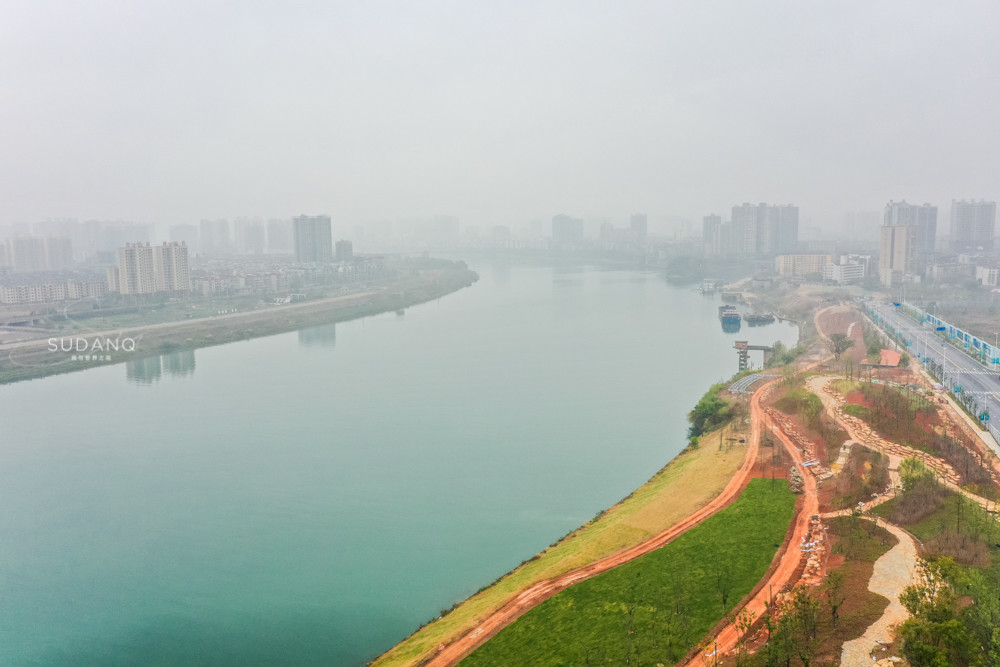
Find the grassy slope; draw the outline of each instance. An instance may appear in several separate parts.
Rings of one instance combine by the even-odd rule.
[[[484,666],[585,664],[589,661],[626,660],[650,664],[674,662],[699,640],[724,616],[719,580],[729,590],[724,611],[731,609],[755,586],[767,570],[791,522],[795,497],[784,483],[774,487],[766,480],[753,480],[735,503],[660,549],[595,578],[577,584],[524,615],[463,661],[463,665]]]
[[[714,444],[720,438],[717,432],[702,437],[702,448],[682,452],[648,482],[621,503],[606,511],[598,520],[590,522],[490,586],[467,600],[449,614],[422,628],[373,663],[378,667],[413,665],[443,642],[472,629],[480,619],[499,607],[513,595],[535,583],[583,565],[637,543],[670,527],[719,494],[742,463],[746,449],[738,447],[720,453]]]

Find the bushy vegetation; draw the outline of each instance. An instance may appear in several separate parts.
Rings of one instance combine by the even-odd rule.
[[[672,664],[686,653],[754,587],[767,570],[793,516],[794,497],[783,483],[773,489],[768,480],[754,479],[735,503],[660,549],[599,576],[574,585],[525,614],[465,659],[462,664],[471,666],[627,664]]]
[[[831,335],[828,345],[829,349],[834,355],[838,361],[842,355],[842,354],[854,346],[854,341],[842,333],[836,333]]]
[[[773,354],[765,366],[767,368],[782,366],[789,364],[805,351],[804,347],[800,345],[792,348],[789,348],[780,341],[776,341],[772,344]]]
[[[912,667],[997,667],[1000,663],[1000,598],[996,594],[998,579],[996,566],[980,570],[962,567],[949,557],[932,559],[925,564],[926,573],[925,582],[920,585],[908,587],[899,599],[912,616],[900,628],[903,652]]]
[[[725,384],[721,383],[712,386],[699,401],[688,415],[688,419],[690,423],[689,432],[689,438],[695,438],[715,429],[729,421],[732,416],[732,410],[730,404],[718,395],[725,388]]]
[[[888,457],[859,445],[853,445],[844,468],[834,480],[834,496],[832,504],[836,510],[854,506],[859,502],[863,502],[880,493],[889,485]]]
[[[916,458],[903,460],[900,469],[904,489],[899,496],[876,509],[878,514],[904,526],[922,542],[927,556],[925,576],[919,585],[908,587],[900,599],[911,616],[899,629],[902,653],[913,667],[1000,667],[1000,558],[1000,551],[997,547],[1000,526],[997,519],[970,500],[943,487],[935,479],[933,473]]]
[[[866,350],[866,356],[871,357],[879,357],[883,344],[882,336],[876,328],[866,323],[862,329],[863,340]]]
[[[818,425],[819,418],[823,411],[823,405],[818,396],[801,388],[791,390],[773,404],[778,410],[790,415],[799,415],[803,417],[808,425],[813,428]]]

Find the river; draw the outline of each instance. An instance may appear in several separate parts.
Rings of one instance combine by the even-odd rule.
[[[795,343],[796,327],[781,323],[724,334],[716,314],[719,301],[667,283],[654,272],[482,264],[479,283],[441,299],[396,313],[0,387],[0,663],[18,665],[115,664],[294,664],[359,665],[383,651],[446,608],[518,564],[642,484],[687,444],[685,415],[708,386],[737,370],[733,340]]]

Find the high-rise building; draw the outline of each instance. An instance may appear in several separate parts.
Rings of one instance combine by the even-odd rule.
[[[636,213],[631,215],[630,220],[630,227],[631,233],[634,239],[641,244],[645,243],[647,239],[647,215],[643,213]]]
[[[758,207],[745,202],[742,206],[733,206],[730,226],[730,254],[737,256],[755,255],[758,251]]]
[[[733,207],[728,242],[723,244],[729,247],[729,254],[738,256],[769,255],[794,252],[798,244],[799,209],[795,205],[770,205],[763,203],[756,205],[745,203]]]
[[[156,291],[174,292],[179,291],[191,291],[191,285],[187,244],[174,242],[164,244],[153,247],[153,256],[155,287]]]
[[[113,293],[121,293],[120,271],[119,268],[116,264],[115,266],[108,267],[106,276],[107,291]]]
[[[919,229],[912,225],[884,225],[881,229],[879,265],[879,277],[883,285],[891,286],[901,281],[906,274],[916,271],[916,252]]]
[[[263,254],[266,243],[266,234],[263,222],[259,220],[249,219],[235,220],[235,248],[237,253],[244,254]]]
[[[232,251],[232,246],[230,237],[229,224],[227,220],[222,219],[218,220],[201,220],[199,225],[200,233],[199,239],[201,252],[207,255],[213,255],[226,254]]]
[[[310,216],[302,215],[293,218],[293,232],[296,261],[301,263],[322,262],[328,262],[333,261],[332,228],[330,216]]]
[[[22,236],[11,238],[6,240],[8,266],[15,272],[26,272],[43,271],[47,269],[47,265],[44,240],[39,238]]]
[[[715,256],[723,254],[722,239],[722,227],[723,225],[721,216],[715,214],[711,214],[703,217],[703,241],[705,254]]]
[[[913,232],[909,237],[909,243],[913,245],[912,252],[915,264],[909,271],[918,272],[929,263],[935,248],[937,213],[937,207],[926,203],[922,205],[908,204],[905,200],[898,202],[890,201],[885,208],[883,220],[883,226],[905,226],[913,228]]]
[[[156,292],[156,285],[153,254],[153,249],[149,244],[129,243],[117,250],[119,291],[122,295],[137,294],[147,294]]]
[[[989,202],[985,201],[975,202],[957,201],[953,200],[951,207],[951,249],[961,252],[974,252],[979,250],[989,252],[993,250],[996,216],[996,202]]]
[[[353,248],[351,240],[337,240],[335,247],[336,251],[336,262],[343,262],[350,261],[353,257]]]
[[[62,270],[71,268],[74,262],[72,241],[69,237],[46,238],[40,238],[28,236],[17,236],[0,242],[0,266],[6,266],[16,272],[31,272],[51,270]]]
[[[293,249],[293,234],[291,221],[279,219],[270,219],[267,224],[267,248],[269,253],[290,253]]]
[[[771,249],[767,252],[786,253],[793,252],[797,249],[799,234],[799,210],[797,206],[791,205],[776,205],[768,207],[768,243]]]
[[[44,238],[45,261],[47,270],[63,270],[72,267],[73,263],[73,251],[71,239],[66,237],[61,237],[57,238]]]
[[[564,214],[554,215],[551,222],[552,228],[552,237],[553,245],[560,247],[578,245],[583,242],[584,232],[584,224],[582,219],[573,218]]]
[[[552,244],[558,246],[565,246],[578,245],[583,242],[583,220],[579,218],[572,218],[567,215],[560,214],[552,216]]]

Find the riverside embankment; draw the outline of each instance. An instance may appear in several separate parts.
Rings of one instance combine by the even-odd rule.
[[[705,447],[684,450],[649,481],[621,502],[544,550],[435,621],[421,629],[372,663],[376,667],[419,665],[453,665],[524,613],[572,584],[592,577],[658,548],[732,502],[746,483],[756,460],[757,439],[751,439],[747,446],[715,448],[722,433],[714,432],[704,436]]]
[[[64,373],[187,349],[194,349],[355,319],[401,309],[436,299],[473,284],[479,277],[475,272],[462,268],[430,270],[396,279],[358,293],[284,305],[265,305],[256,310],[136,327],[66,333],[54,329],[49,336],[0,346],[0,384]]]

